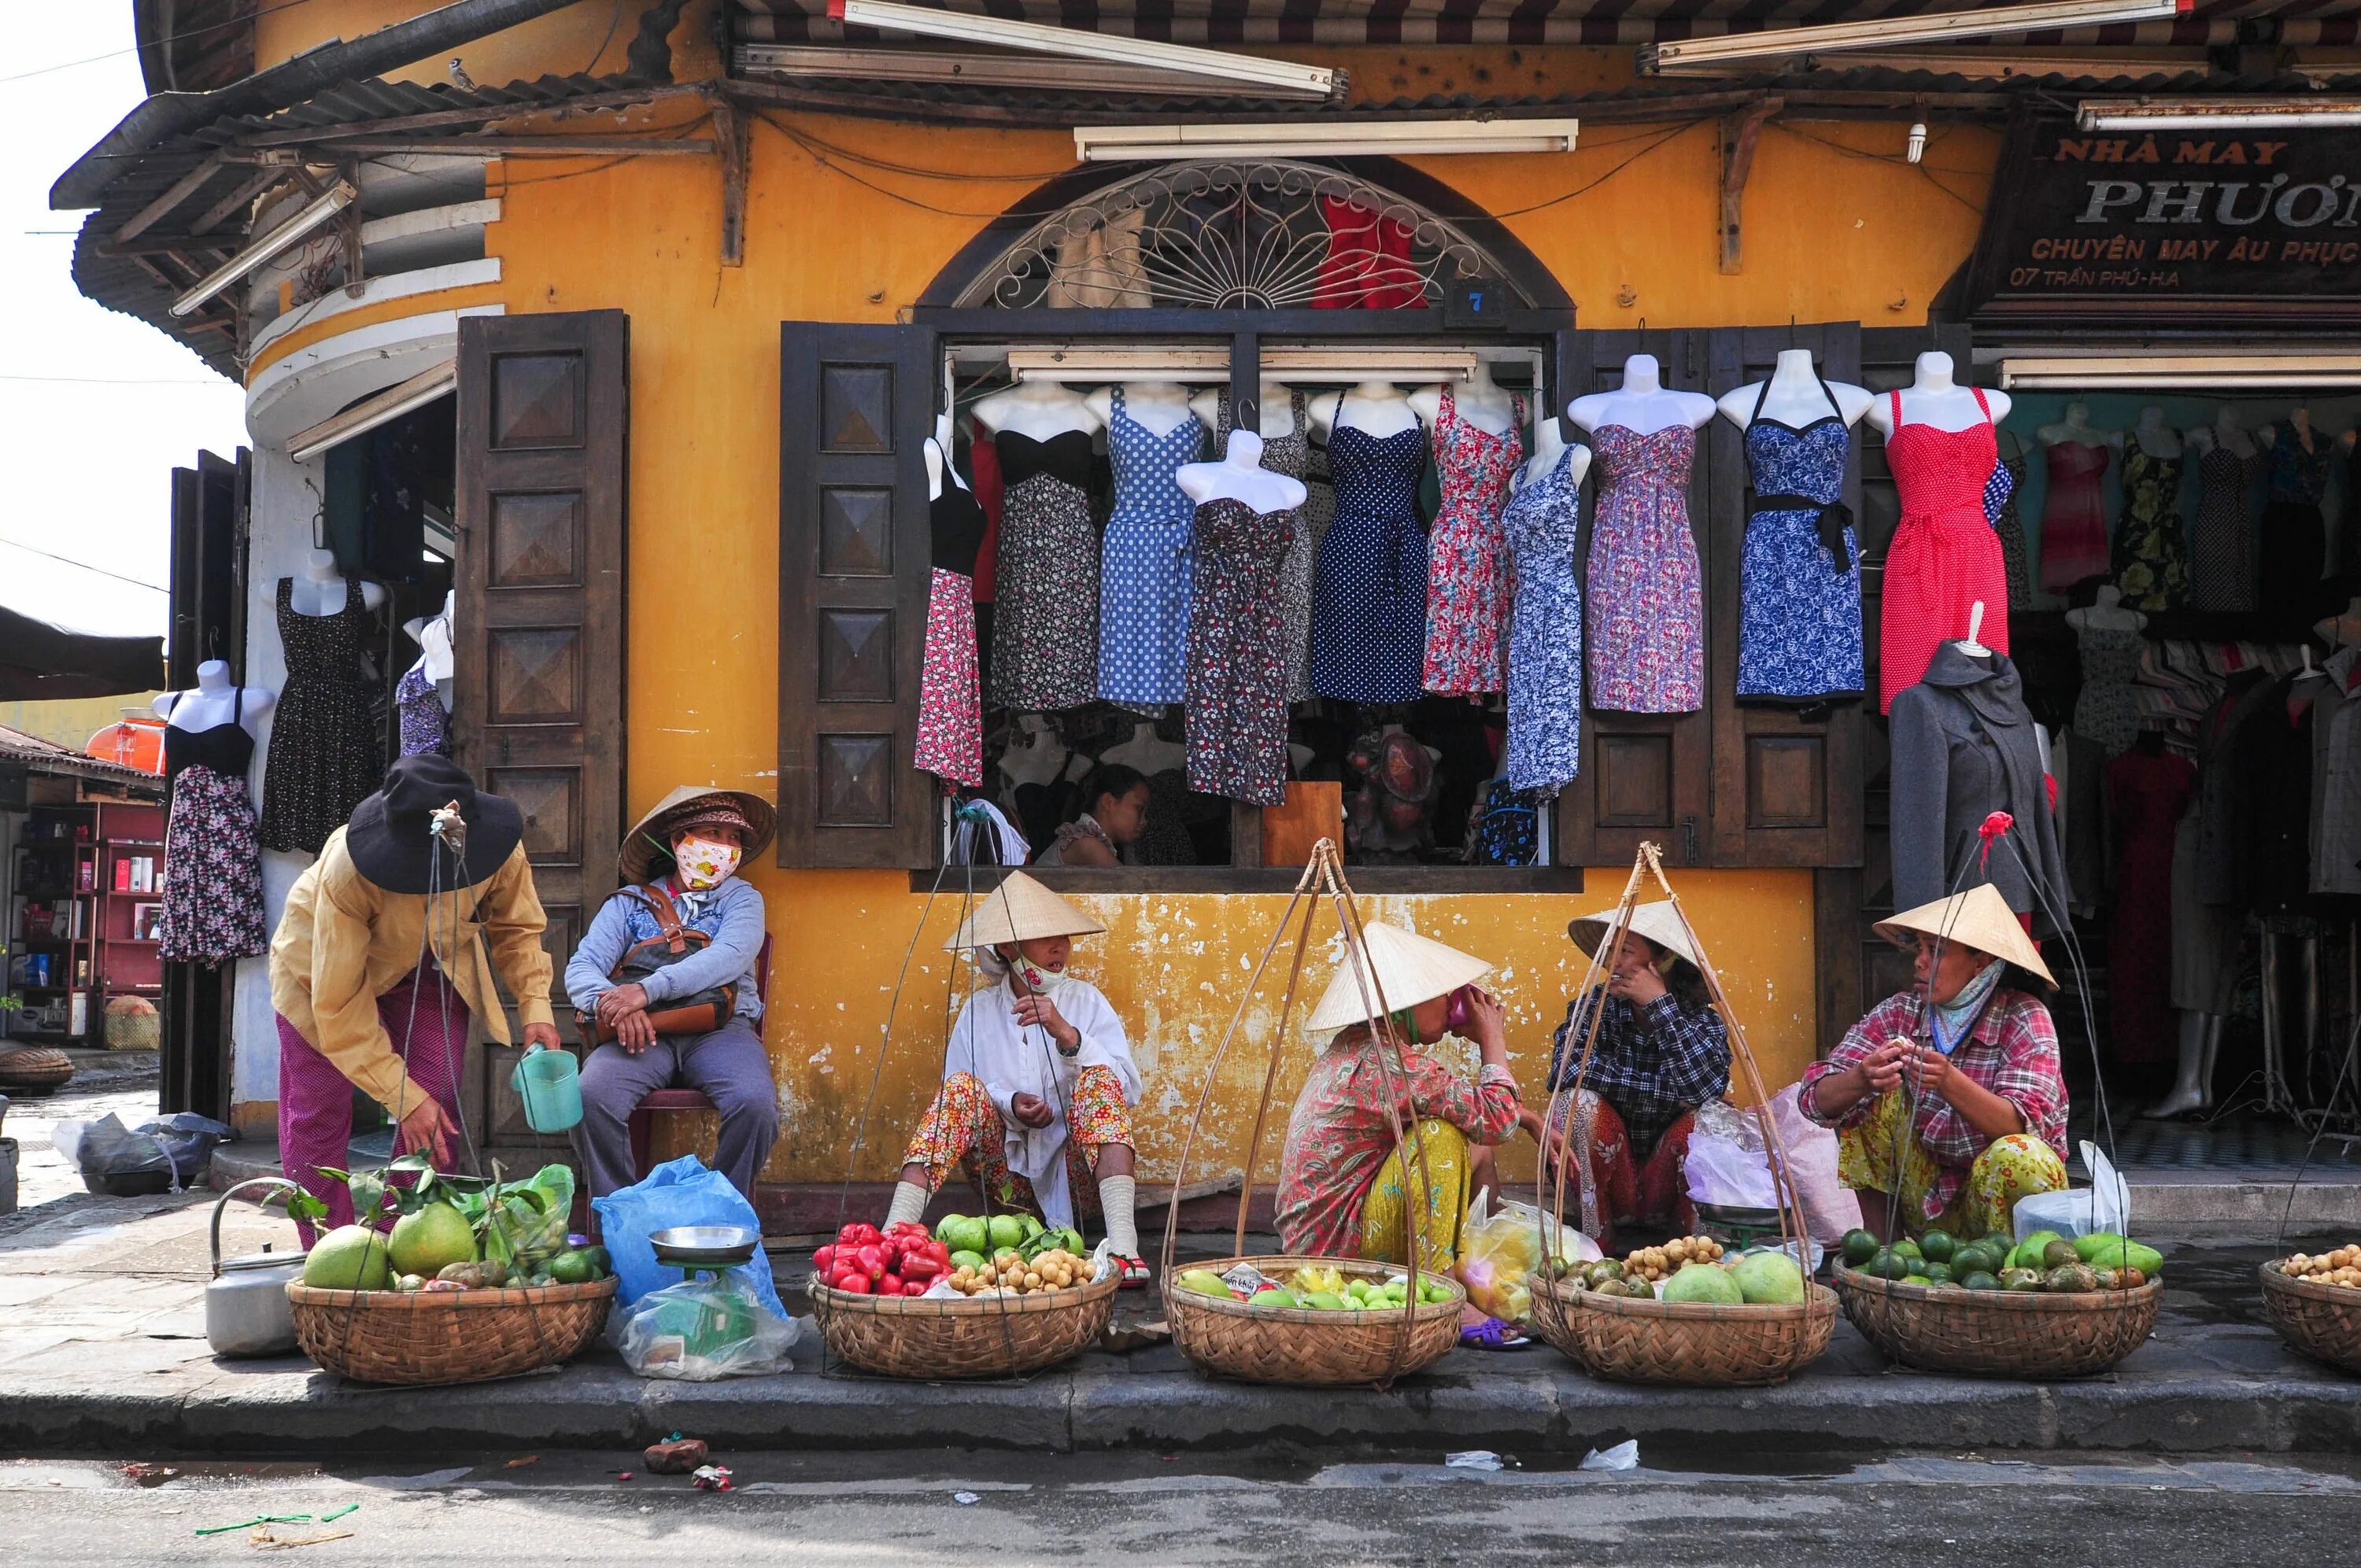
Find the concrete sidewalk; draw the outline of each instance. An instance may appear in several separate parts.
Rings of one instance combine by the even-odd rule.
[[[1049,1453],[1131,1446],[1160,1452],[1283,1442],[1329,1449],[1413,1453],[1483,1446],[1521,1455],[1572,1454],[1631,1435],[1659,1447],[1731,1451],[2068,1448],[2180,1452],[2345,1452],[2361,1448],[2361,1382],[2290,1354],[2257,1315],[2254,1266],[2273,1249],[2232,1242],[2169,1246],[2166,1308],[2156,1337],[2107,1378],[2052,1386],[1949,1378],[1892,1369],[1845,1323],[1828,1354],[1788,1387],[1742,1391],[1637,1389],[1591,1380],[1546,1346],[1508,1354],[1464,1351],[1387,1393],[1279,1389],[1213,1381],[1196,1373],[1169,1344],[1126,1354],[1093,1353],[1019,1385],[907,1384],[825,1366],[816,1339],[806,1339],[792,1374],[704,1386],[635,1378],[601,1345],[565,1369],[488,1385],[411,1391],[350,1386],[300,1361],[215,1362],[202,1339],[209,1194],[133,1201],[70,1198],[0,1223],[0,1444],[19,1452],[355,1453],[424,1444],[479,1450],[631,1447],[680,1431],[742,1448],[994,1446]],[[291,1227],[236,1205],[224,1229],[226,1251],[291,1245]],[[1154,1312],[1153,1298],[1126,1298],[1126,1315]]]

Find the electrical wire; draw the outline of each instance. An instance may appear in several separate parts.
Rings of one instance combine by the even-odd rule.
[[[40,556],[154,592],[169,594],[169,588],[122,575],[77,560],[0,536],[0,544]]]
[[[1706,121],[1697,119],[1681,123],[1655,137],[1596,177],[1560,195],[1522,207],[1496,211],[1488,215],[1493,219],[1503,220],[1545,210],[1573,200],[1600,186],[1628,168],[1661,149]]]
[[[265,16],[312,4],[314,0],[284,0],[280,4],[258,10],[247,16],[193,28],[100,54],[38,68],[8,76],[0,76],[0,84],[22,81],[139,52],[142,49],[159,47],[214,32],[249,24]]]

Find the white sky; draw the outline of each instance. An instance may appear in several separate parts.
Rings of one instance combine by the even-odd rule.
[[[161,332],[82,298],[71,279],[71,235],[84,214],[48,210],[49,184],[144,97],[135,56],[129,0],[87,0],[67,6],[0,1],[0,144],[9,148],[0,169],[0,602],[60,624],[100,632],[163,634],[168,625],[166,595],[101,574],[111,573],[160,587],[168,581],[170,469],[192,465],[200,447],[230,457],[244,439],[243,392]],[[27,551],[24,545],[102,569],[88,571]]]

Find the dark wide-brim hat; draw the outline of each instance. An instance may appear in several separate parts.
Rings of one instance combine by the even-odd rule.
[[[356,806],[346,830],[346,850],[359,873],[379,887],[396,894],[426,894],[435,885],[446,890],[474,885],[493,877],[522,841],[522,814],[511,799],[478,790],[467,773],[447,758],[428,754],[403,757],[388,769],[382,787]],[[432,834],[432,814],[447,805],[456,805],[466,828],[464,854],[456,858]],[[433,863],[439,856],[442,863],[437,877]]]
[[[619,850],[618,868],[625,883],[639,883],[648,880],[651,863],[659,853],[668,853],[672,839],[682,828],[701,826],[729,826],[739,829],[742,840],[741,861],[751,862],[774,841],[777,817],[773,804],[749,792],[708,786],[676,786],[634,824]]]

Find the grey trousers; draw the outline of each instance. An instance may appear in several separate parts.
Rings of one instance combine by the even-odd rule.
[[[699,1090],[714,1103],[721,1119],[714,1167],[752,1202],[754,1182],[776,1138],[779,1121],[776,1089],[755,1023],[738,1015],[719,1030],[700,1036],[664,1036],[637,1057],[613,1043],[599,1046],[583,1062],[579,1078],[584,1115],[574,1135],[575,1146],[585,1166],[591,1196],[605,1196],[638,1179],[632,1162],[627,1121],[647,1094],[674,1085]]]

